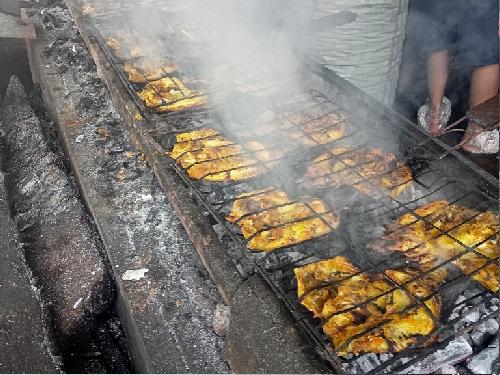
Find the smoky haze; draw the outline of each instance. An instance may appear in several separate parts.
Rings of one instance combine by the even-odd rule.
[[[289,87],[294,81],[293,89],[300,89],[297,85],[298,81],[292,78],[296,76],[299,64],[297,56],[294,51],[297,41],[295,34],[296,26],[306,21],[306,16],[296,14],[281,0],[212,0],[204,2],[200,7],[199,2],[194,2],[181,14],[186,17],[181,21],[189,27],[201,29],[211,39],[201,47],[202,58],[198,67],[203,77],[210,77],[208,81],[208,89],[210,97],[216,97],[225,92],[235,90],[248,90],[271,85],[275,82],[288,82]],[[258,112],[258,108],[253,108],[253,101],[220,100],[215,108],[219,116],[227,120],[225,125],[228,126],[249,120],[247,116]]]
[[[178,61],[181,73],[183,69],[194,70],[204,85],[204,89],[210,99],[217,98],[222,94],[234,90],[249,90],[271,85],[276,82],[288,82],[288,89],[300,89],[296,79],[299,63],[295,50],[305,38],[307,31],[304,26],[311,18],[305,11],[298,12],[285,0],[210,0],[208,1],[168,1],[163,8],[168,12],[172,11],[172,17],[165,19],[164,13],[147,12],[130,14],[128,19],[122,21],[131,24],[134,29],[139,30],[144,43],[153,40],[165,40],[166,45],[156,51],[159,62],[166,55],[171,55],[174,61]],[[230,100],[218,100],[215,109],[222,118],[228,118],[230,112],[231,121],[246,120],[246,118],[234,118],[257,111],[249,102],[239,101],[236,105]],[[193,42],[185,45],[172,43],[162,35],[168,23]]]

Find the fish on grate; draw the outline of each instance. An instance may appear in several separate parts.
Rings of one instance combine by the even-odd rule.
[[[451,262],[466,275],[476,272],[471,278],[476,281],[492,292],[499,292],[499,267],[496,261],[492,262],[489,260],[499,260],[499,216],[491,212],[480,212],[441,200],[419,207],[412,212],[403,215],[390,225],[384,237],[370,246],[374,249],[385,251],[395,251],[404,253],[406,257],[419,263],[423,270],[429,269],[458,256],[460,256]],[[473,248],[476,252],[467,252],[467,247]]]
[[[339,216],[328,207],[323,200],[315,198],[305,198],[295,201],[290,198],[285,192],[278,190],[262,190],[239,195],[234,202],[230,214],[226,216],[227,221],[239,225],[243,235],[248,241],[247,246],[250,250],[268,252],[281,248],[298,244],[325,235],[338,227],[340,221]]]
[[[350,354],[399,352],[416,343],[417,337],[431,335],[436,328],[436,322],[441,312],[441,301],[438,295],[434,295],[440,285],[446,277],[446,270],[438,270],[426,275],[419,275],[419,271],[408,268],[393,270],[386,270],[384,274],[363,272],[344,257],[337,257],[295,268],[294,272],[297,282],[297,291],[300,303],[317,317],[323,319],[323,330],[341,357]],[[417,303],[417,299],[426,299],[421,305]]]
[[[346,120],[347,116],[342,112],[335,112],[309,119],[300,113],[289,116],[288,119],[294,126],[290,129],[289,137],[293,140],[299,140],[305,145],[310,146],[323,145],[341,139],[346,136],[347,128]]]

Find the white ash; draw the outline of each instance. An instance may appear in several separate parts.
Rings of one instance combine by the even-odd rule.
[[[459,371],[452,365],[446,365],[434,372],[434,374],[441,375],[459,375]]]
[[[138,281],[146,277],[146,273],[150,270],[146,268],[147,269],[127,270],[126,270],[124,274],[122,276],[122,280],[127,281]]]
[[[484,344],[490,339],[496,337],[499,331],[499,324],[496,320],[492,318],[484,322],[479,325],[471,332],[470,336],[475,346],[480,346]]]
[[[230,322],[230,308],[226,304],[218,303],[215,308],[213,315],[212,327],[215,333],[219,336],[225,337],[228,331]]]
[[[349,373],[362,374],[367,373],[373,370],[383,363],[376,354],[371,353],[369,354],[363,355],[357,358],[349,365],[345,366],[345,371]],[[345,357],[348,358],[350,357]]]
[[[468,341],[463,336],[457,339],[452,341],[444,348],[436,351],[422,360],[401,372],[404,374],[430,374],[445,366],[456,364],[462,362],[468,358],[473,354],[473,350]]]
[[[491,374],[493,370],[494,363],[498,361],[499,353],[499,347],[491,347],[493,348],[488,348],[484,350],[478,354],[474,356],[468,364],[467,367],[473,374],[480,374],[482,375],[487,374]]]

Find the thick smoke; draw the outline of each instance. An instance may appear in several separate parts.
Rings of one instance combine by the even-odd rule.
[[[159,62],[165,54],[177,61],[182,71],[189,70],[188,75],[194,71],[203,83],[209,98],[216,101],[215,109],[222,118],[226,118],[230,115],[231,121],[238,122],[246,120],[245,118],[235,118],[235,113],[242,117],[256,111],[251,102],[227,100],[227,96],[221,100],[221,96],[228,95],[232,92],[253,90],[285,81],[288,90],[299,89],[297,74],[299,63],[296,51],[306,39],[310,15],[305,12],[296,12],[289,2],[282,0],[211,0],[209,1],[168,1],[163,8],[172,15],[166,18],[164,13],[155,13],[150,10],[130,14],[128,19],[122,21],[131,25],[133,29],[138,30],[144,45],[151,41],[163,40],[165,44],[156,49]],[[165,34],[166,27],[179,32],[189,40],[185,45],[174,43]],[[123,29],[123,24],[117,26]]]

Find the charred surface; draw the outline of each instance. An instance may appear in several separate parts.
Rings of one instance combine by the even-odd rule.
[[[112,317],[112,304],[114,297],[114,283],[109,273],[98,237],[80,200],[74,182],[69,176],[62,160],[57,142],[50,133],[44,132],[40,120],[30,107],[23,87],[17,79],[12,78],[2,107],[3,133],[2,141],[4,154],[2,167],[6,174],[10,208],[22,241],[26,260],[35,277],[56,342],[57,353],[61,356],[66,371],[75,372],[103,371],[120,372],[127,371],[125,346],[119,349],[119,353],[102,352],[111,341],[106,324]],[[49,128],[49,124],[45,122],[44,127]]]

